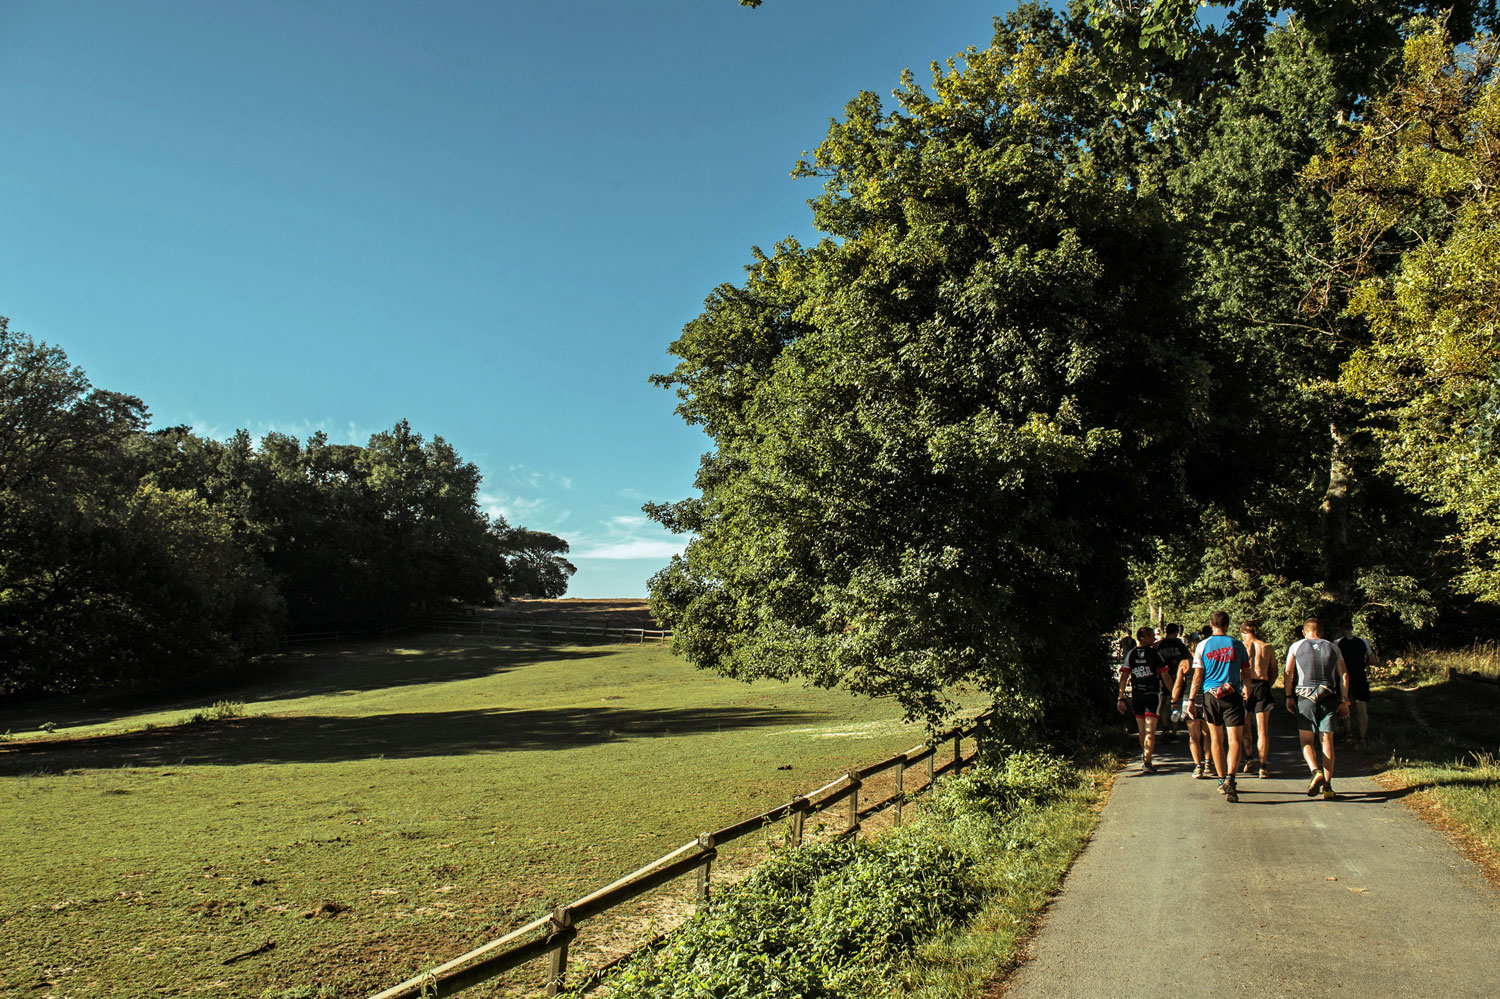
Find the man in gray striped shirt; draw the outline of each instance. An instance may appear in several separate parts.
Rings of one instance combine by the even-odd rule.
[[[1311,797],[1321,788],[1323,799],[1335,798],[1332,783],[1334,764],[1334,719],[1349,717],[1349,693],[1344,661],[1337,646],[1325,638],[1322,622],[1313,616],[1306,619],[1302,630],[1304,638],[1290,646],[1286,663],[1286,702],[1288,710],[1297,717],[1302,753],[1312,775],[1306,794]]]

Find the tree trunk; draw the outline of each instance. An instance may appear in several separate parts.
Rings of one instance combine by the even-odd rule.
[[[1336,419],[1330,422],[1331,447],[1328,485],[1320,508],[1323,566],[1323,600],[1347,607],[1350,603],[1352,558],[1349,549],[1348,517],[1351,495],[1355,487],[1354,473],[1348,461],[1350,446],[1348,434]]]

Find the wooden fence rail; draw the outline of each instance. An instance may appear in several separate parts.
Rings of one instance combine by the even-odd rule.
[[[909,797],[930,789],[936,777],[961,770],[966,760],[962,753],[963,740],[978,736],[992,716],[988,711],[932,741],[844,775],[807,794],[797,796],[779,806],[702,835],[629,874],[503,936],[377,994],[370,999],[412,999],[450,996],[534,960],[549,957],[547,996],[556,995],[564,986],[569,946],[576,937],[579,924],[678,878],[697,875],[699,906],[709,901],[709,872],[721,846],[789,819],[791,845],[802,845],[805,818],[847,801],[844,824],[837,836],[857,835],[864,819],[887,808],[894,809],[894,822],[900,824],[902,806]],[[860,805],[860,791],[866,778],[896,769],[896,792],[883,800]],[[907,769],[926,762],[926,783],[908,792],[904,784]],[[934,766],[938,748],[952,741],[954,757],[940,766]],[[969,760],[978,755],[978,744]]]
[[[1500,685],[1500,677],[1490,676],[1477,672],[1457,670],[1450,667],[1448,672],[1449,681],[1456,678],[1470,681],[1495,685]]]
[[[550,637],[575,637],[630,640],[640,644],[669,642],[674,634],[671,630],[636,629],[604,626],[564,625],[465,618],[433,620],[432,629],[457,634],[494,635],[523,634]]]

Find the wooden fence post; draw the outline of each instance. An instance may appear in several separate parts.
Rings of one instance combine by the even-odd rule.
[[[896,770],[896,793],[894,817],[894,826],[900,827],[902,820],[902,811],[904,799],[904,784],[905,762],[904,756],[902,762],[898,763]]]
[[[699,868],[698,877],[698,905],[701,907],[709,901],[711,891],[710,880],[711,860],[706,862]],[[713,849],[714,844],[714,838],[709,832],[702,832],[698,838],[699,847],[705,850]]]
[[[569,945],[571,935],[566,932],[572,928],[572,917],[567,907],[563,906],[555,910],[552,917],[552,931],[562,934],[558,947],[552,951],[546,995],[555,996],[559,994],[564,985]]]
[[[929,787],[934,780],[935,768],[935,755],[936,749],[934,746],[933,749],[928,755],[926,759],[927,780]]]
[[[954,735],[954,750],[955,754],[954,763],[954,773],[958,773],[962,765],[961,745],[962,739],[962,729],[957,729]]]
[[[793,846],[801,846],[803,841],[803,834],[804,820],[808,804],[808,800],[800,795],[792,799],[793,810],[792,815],[792,821],[791,838]]]
[[[848,823],[845,832],[857,835],[859,824],[858,812],[859,808],[859,793],[861,782],[857,772],[851,771],[846,775],[851,785],[851,791],[849,796]]]

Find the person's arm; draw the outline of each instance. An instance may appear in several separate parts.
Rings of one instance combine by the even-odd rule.
[[[1296,714],[1295,686],[1294,681],[1296,667],[1294,646],[1289,649],[1284,666],[1285,701],[1287,709],[1290,713]]]
[[[1128,652],[1127,655],[1127,665],[1121,667],[1119,674],[1118,691],[1117,710],[1122,714],[1127,713],[1126,690],[1126,683],[1129,675],[1128,660]]]
[[[1349,687],[1346,664],[1335,642],[1333,646],[1335,655],[1334,666],[1340,697],[1336,711],[1339,719],[1345,719],[1349,716],[1351,695]]]
[[[1190,660],[1184,659],[1178,667],[1177,674],[1172,689],[1172,699],[1175,704],[1180,702],[1183,689],[1187,682],[1187,678],[1190,672],[1191,666]]]

